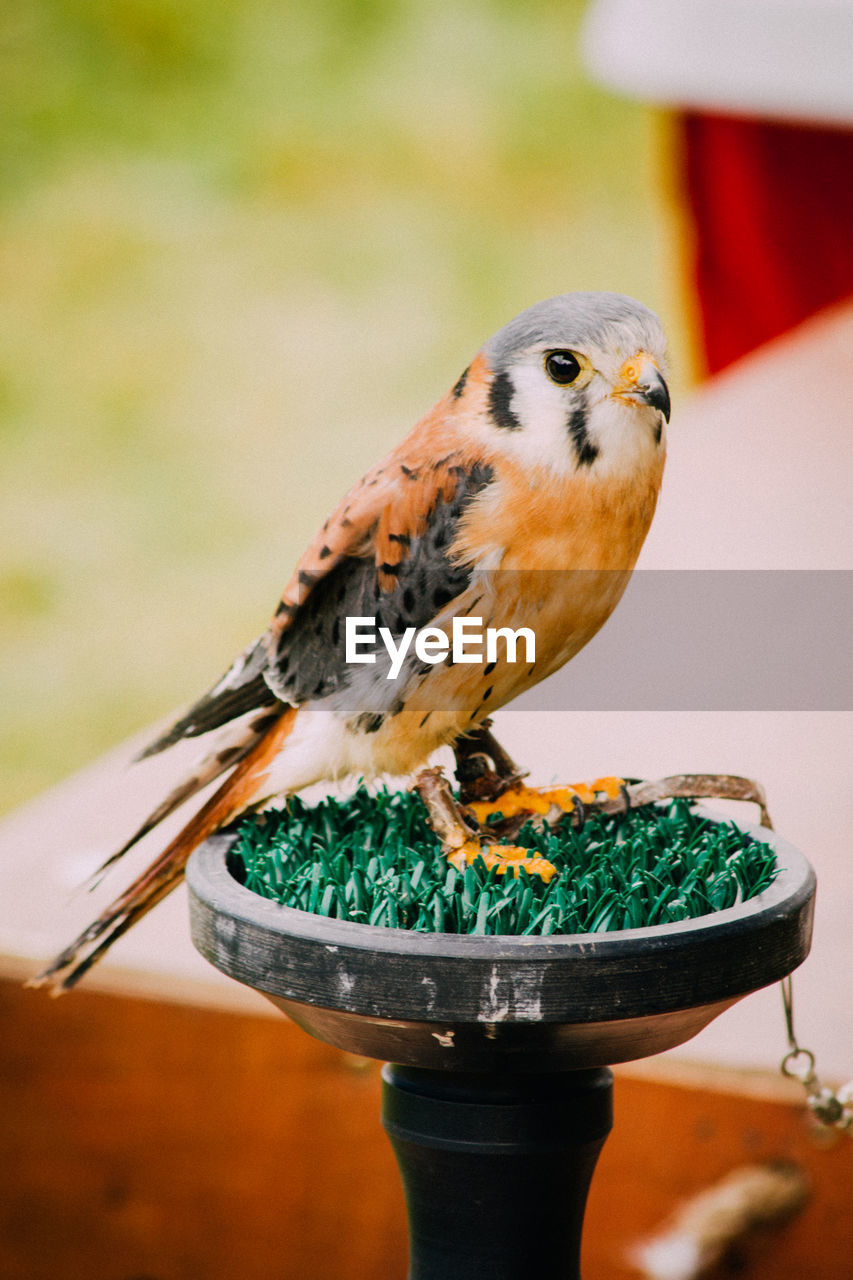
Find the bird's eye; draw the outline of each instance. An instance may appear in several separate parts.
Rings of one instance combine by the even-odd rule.
[[[581,372],[581,366],[577,358],[570,350],[559,350],[550,353],[545,359],[545,369],[548,376],[552,381],[560,385],[568,385],[575,381]]]

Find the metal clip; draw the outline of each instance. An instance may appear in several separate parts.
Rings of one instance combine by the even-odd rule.
[[[793,991],[792,979],[790,974],[781,983],[789,1050],[781,1062],[781,1073],[787,1077],[799,1080],[805,1089],[807,1106],[817,1121],[825,1127],[853,1133],[853,1081],[848,1082],[836,1092],[821,1084],[816,1072],[814,1054],[798,1044],[794,1028]]]

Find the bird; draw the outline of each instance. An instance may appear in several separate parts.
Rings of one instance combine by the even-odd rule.
[[[571,659],[605,623],[624,591],[653,518],[664,468],[670,400],[666,379],[666,340],[660,320],[646,305],[618,292],[571,292],[537,302],[514,317],[486,342],[450,389],[401,442],[354,485],[313,537],[288,581],[269,625],[214,685],[140,754],[148,758],[186,739],[204,737],[208,751],[103,867],[108,868],[171,813],[216,779],[222,782],[146,870],[34,979],[56,992],[71,988],[119,937],[179,883],[191,851],[219,829],[319,781],[409,775],[448,743],[463,763],[476,747],[500,749],[488,733],[491,713]],[[463,639],[476,638],[476,623],[499,636],[488,662],[465,646],[457,654],[439,641],[464,619]],[[365,651],[371,625],[388,639],[371,654]],[[510,653],[509,630],[519,631],[515,652]]]

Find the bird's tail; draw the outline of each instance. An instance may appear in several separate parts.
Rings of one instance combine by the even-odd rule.
[[[118,938],[168,894],[183,878],[186,863],[192,851],[211,835],[250,808],[260,795],[271,762],[292,730],[297,713],[295,708],[287,707],[274,721],[260,739],[244,754],[226,780],[173,839],[156,860],[28,985],[49,987],[54,995],[72,988]],[[149,819],[140,830],[149,830],[153,824]]]

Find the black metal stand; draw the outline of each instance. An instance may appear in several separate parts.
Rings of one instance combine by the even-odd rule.
[[[229,872],[228,856],[234,835],[215,836],[195,852],[188,867],[193,939],[200,952],[224,972],[262,992],[309,1033],[350,1052],[408,1065],[385,1067],[383,1121],[399,1161],[410,1216],[412,1280],[578,1280],[581,1231],[586,1198],[596,1159],[612,1124],[610,1064],[642,1058],[683,1044],[739,998],[790,973],[809,953],[815,880],[803,856],[770,831],[756,833],[775,846],[779,870],[773,885],[758,897],[698,919],[604,935],[527,937],[422,934],[340,921],[280,906],[245,889]]]
[[[544,1075],[476,1075],[388,1065],[384,1069],[382,1120],[397,1155],[406,1194],[410,1233],[410,1280],[554,1280],[579,1280],[582,1225],[587,1196],[597,1157],[612,1126],[612,1073],[607,1069],[562,1072]]]

